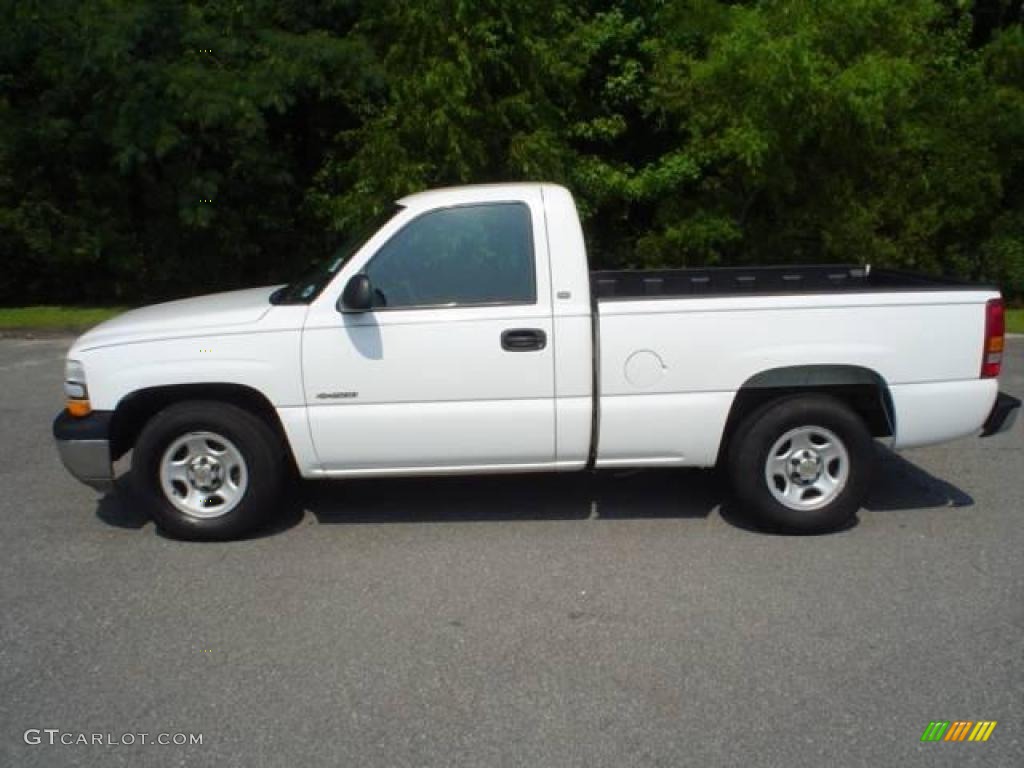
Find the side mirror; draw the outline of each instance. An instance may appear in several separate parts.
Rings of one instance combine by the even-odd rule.
[[[346,285],[338,304],[338,310],[345,312],[362,312],[369,311],[373,306],[373,289],[369,277],[361,273],[353,276]]]

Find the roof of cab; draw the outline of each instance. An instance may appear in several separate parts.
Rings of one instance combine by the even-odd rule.
[[[455,186],[427,190],[408,195],[398,200],[398,204],[405,207],[442,207],[446,205],[455,205],[477,200],[496,200],[506,196],[513,199],[522,197],[526,191],[535,193],[544,187],[556,187],[552,184],[539,182],[517,182]]]

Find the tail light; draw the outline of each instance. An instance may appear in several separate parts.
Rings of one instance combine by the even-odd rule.
[[[981,371],[981,378],[993,378],[998,376],[1000,372],[1004,345],[1005,323],[1003,299],[992,299],[986,303],[985,333]]]

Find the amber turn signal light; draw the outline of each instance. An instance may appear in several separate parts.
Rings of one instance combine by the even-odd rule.
[[[90,401],[86,399],[68,399],[66,402],[66,411],[72,416],[78,418],[89,415],[92,411]]]

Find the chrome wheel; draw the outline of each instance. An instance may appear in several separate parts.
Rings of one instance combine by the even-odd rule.
[[[829,504],[841,493],[847,482],[850,471],[850,460],[846,448],[836,434],[822,427],[807,426],[789,430],[773,444],[765,463],[765,479],[775,500],[790,509],[805,511],[818,509]]]
[[[160,463],[160,484],[166,498],[181,512],[197,518],[212,518],[221,516],[232,510],[242,500],[248,486],[248,474],[244,458],[233,442],[218,434],[207,431],[198,431],[185,434],[172,441],[164,453]]]

